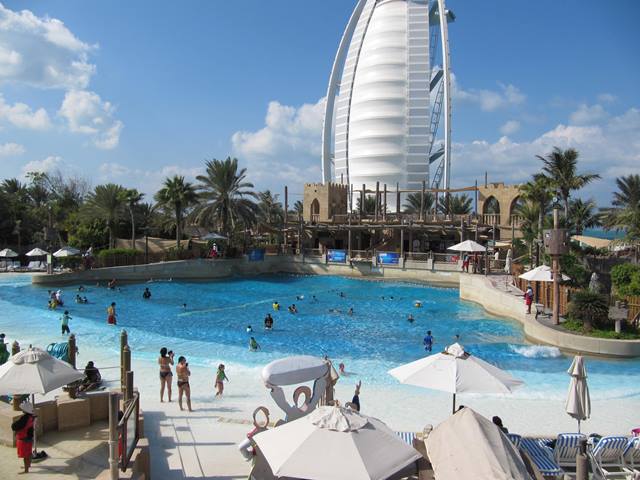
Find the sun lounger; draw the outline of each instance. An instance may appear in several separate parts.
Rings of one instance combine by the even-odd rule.
[[[512,443],[516,448],[517,449],[519,449],[521,444],[522,438],[520,435],[516,434],[508,433],[506,435]]]
[[[545,306],[542,304],[536,303],[535,306],[536,314],[535,312],[535,316],[536,320],[539,316],[551,317],[552,315],[551,313],[546,311]]]
[[[557,465],[553,456],[553,451],[548,447],[543,444],[544,440],[525,438],[521,438],[520,448],[525,451],[540,472],[545,477],[557,477],[564,474],[562,469]]]
[[[399,432],[395,432],[404,442],[411,446],[413,446],[413,442],[416,437],[416,433],[412,432],[400,431]]]
[[[623,453],[623,462],[625,466],[636,473],[640,474],[640,437],[635,437],[630,439]]]
[[[629,438],[622,436],[606,436],[601,438],[590,453],[591,464],[594,475],[594,479],[631,479],[633,476],[633,471],[624,464],[623,456],[629,444]]]
[[[586,435],[577,433],[562,433],[557,436],[556,442],[553,451],[556,463],[563,469],[575,471],[576,467],[576,457],[580,449],[580,440],[586,440]]]

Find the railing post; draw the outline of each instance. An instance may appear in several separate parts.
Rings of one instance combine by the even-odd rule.
[[[118,480],[119,476],[118,467],[118,423],[119,401],[119,395],[115,392],[111,392],[109,396],[109,467],[111,480]]]
[[[125,398],[124,396],[125,403],[127,403],[133,399],[134,379],[134,372],[132,371],[127,371],[126,374],[126,381]]]
[[[121,330],[120,339],[120,385],[122,390],[125,384],[125,378],[126,370],[124,370],[124,347],[128,345],[128,335],[125,329]]]
[[[123,361],[122,368],[124,373],[124,377],[123,382],[121,386],[122,390],[126,390],[126,375],[131,369],[131,351],[128,345],[125,345],[123,352]]]
[[[378,221],[379,213],[379,202],[380,188],[379,190],[380,185],[379,181],[376,181],[375,201],[374,218],[376,222]]]
[[[69,337],[68,342],[68,353],[69,363],[75,370],[76,366],[76,359],[77,347],[75,334],[71,333]],[[68,386],[67,389],[70,398],[76,398],[77,389],[73,386]]]

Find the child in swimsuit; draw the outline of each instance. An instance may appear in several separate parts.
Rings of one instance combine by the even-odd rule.
[[[215,397],[222,396],[224,388],[224,380],[229,381],[225,373],[225,368],[224,364],[220,364],[216,373],[216,385],[217,391]]]
[[[180,410],[183,410],[182,403],[183,392],[184,393],[186,400],[188,411],[192,411],[191,405],[190,394],[190,388],[189,381],[190,371],[185,357],[180,356],[176,367],[177,381],[178,390],[179,398],[179,404]]]
[[[110,306],[107,309],[108,316],[107,321],[107,323],[112,325],[116,325],[116,309],[115,311],[116,303],[112,302]]]
[[[167,387],[168,397],[168,401],[171,402],[171,398],[172,390],[171,391],[172,376],[171,367],[174,363],[173,359],[174,355],[172,351],[167,352],[167,348],[163,346],[160,352],[160,356],[158,359],[158,363],[160,366],[160,372],[159,372],[161,388],[160,389],[161,402],[163,402],[165,386]]]

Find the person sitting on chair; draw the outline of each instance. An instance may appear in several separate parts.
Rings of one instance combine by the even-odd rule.
[[[94,390],[100,387],[102,382],[101,375],[98,369],[94,365],[94,361],[89,361],[86,366],[84,370],[85,378],[82,383],[80,387],[80,391],[87,391]]]

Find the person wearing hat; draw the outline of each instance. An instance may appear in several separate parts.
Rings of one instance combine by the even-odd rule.
[[[12,424],[12,429],[15,433],[17,452],[18,458],[23,458],[24,464],[24,473],[28,473],[30,469],[33,444],[35,416],[33,406],[30,402],[23,402],[20,407],[24,414]]]

